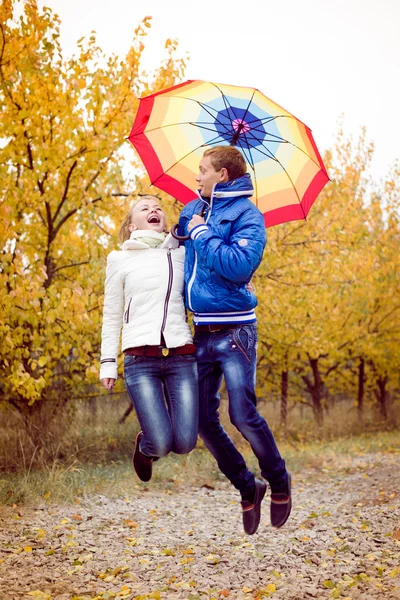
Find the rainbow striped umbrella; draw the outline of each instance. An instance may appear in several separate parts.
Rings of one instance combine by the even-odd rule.
[[[129,139],[144,163],[152,184],[176,198],[185,204],[196,197],[196,177],[202,156],[206,148],[217,145],[234,145],[242,152],[253,180],[254,194],[253,201],[264,215],[266,226],[305,218],[319,193],[329,178],[309,128],[290,113],[256,89],[192,80],[142,98]]]

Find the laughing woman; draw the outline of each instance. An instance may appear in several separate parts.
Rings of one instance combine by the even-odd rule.
[[[117,376],[117,361],[122,327],[122,349],[124,353],[124,374],[128,393],[138,418],[141,429],[137,436],[133,460],[134,467],[139,478],[143,481],[150,481],[152,474],[153,461],[172,452],[183,454],[190,452],[195,446],[198,432],[198,394],[197,367],[190,329],[186,319],[183,297],[184,251],[170,234],[165,233],[166,217],[156,197],[144,196],[134,204],[121,227],[120,236],[122,251],[112,251],[107,260],[102,336],[100,380],[106,389],[113,389]]]

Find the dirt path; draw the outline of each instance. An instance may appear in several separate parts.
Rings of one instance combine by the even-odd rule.
[[[302,471],[294,479],[294,508],[291,518],[282,530],[273,530],[269,524],[269,500],[265,500],[260,528],[255,536],[246,536],[242,531],[240,507],[236,491],[220,483],[216,489],[190,488],[182,492],[139,491],[136,498],[116,500],[98,496],[74,505],[41,507],[37,509],[2,509],[0,523],[0,600],[71,600],[101,598],[105,600],[160,599],[239,599],[269,598],[291,600],[337,598],[357,600],[400,599],[400,470],[398,454],[375,454],[351,460],[346,472],[337,473]]]

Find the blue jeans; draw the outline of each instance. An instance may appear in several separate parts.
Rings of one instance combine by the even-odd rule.
[[[158,457],[166,456],[171,451],[181,455],[192,451],[196,444],[198,433],[198,379],[196,358],[194,354],[167,357],[147,357],[126,355],[124,359],[124,371],[126,384],[129,396],[137,415],[143,434],[140,444],[140,451],[149,456]]]
[[[249,443],[258,460],[262,475],[270,484],[272,491],[277,492],[285,489],[287,481],[287,473],[284,461],[280,455],[273,436],[264,418],[257,412],[255,388],[256,365],[257,331],[255,324],[237,326],[231,330],[224,330],[212,333],[195,333],[196,354],[198,363],[200,407],[199,418],[199,433],[205,445],[214,456],[220,469],[242,495],[250,494],[254,489],[254,475],[248,469],[243,457],[237,449],[221,424],[218,411],[220,404],[219,390],[224,376],[229,400],[229,415],[232,423]]]

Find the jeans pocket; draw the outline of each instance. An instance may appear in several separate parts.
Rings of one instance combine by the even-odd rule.
[[[196,360],[196,354],[194,353],[190,354],[186,354],[178,355],[175,356],[181,359],[185,362],[195,362]]]
[[[236,344],[239,349],[244,355],[249,362],[251,362],[253,354],[257,340],[257,335],[255,326],[251,325],[244,325],[239,327],[234,330],[234,340]]]
[[[137,363],[144,358],[142,357],[144,356],[139,356],[125,355],[124,360],[124,368],[128,368],[128,367],[132,366]]]

